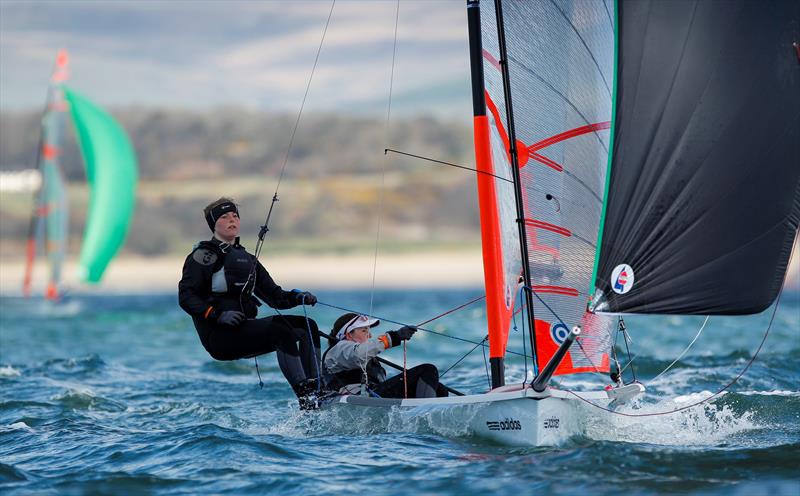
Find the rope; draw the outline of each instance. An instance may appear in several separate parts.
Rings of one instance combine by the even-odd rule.
[[[485,174],[506,182],[513,183],[511,180],[485,171],[477,170],[477,169],[448,162],[434,159],[401,151],[389,148],[385,148],[384,153],[385,155],[390,152],[435,163],[449,166],[481,174]]]
[[[778,296],[768,325],[761,341],[757,349],[751,358],[742,370],[733,379],[712,395],[702,400],[668,411],[636,414],[616,411],[597,404],[581,396],[572,390],[566,389],[564,391],[574,396],[580,400],[596,408],[610,413],[627,417],[646,417],[667,415],[689,409],[708,402],[720,395],[736,383],[750,368],[759,354],[769,334],[781,299],[782,289]]]
[[[482,350],[484,362],[486,376],[489,390],[493,389],[492,388],[492,385],[491,378],[489,373],[487,360],[486,357],[486,346],[482,346]]]
[[[601,373],[596,365],[588,354],[583,347],[581,343],[581,338],[579,337],[574,341],[579,347],[586,358],[590,363],[593,369],[595,369],[591,372],[605,377],[605,374]],[[569,328],[560,317],[533,289],[526,287],[558,320],[560,324],[569,329]]]
[[[359,311],[323,302],[318,300],[317,304],[347,312],[358,313],[371,317],[376,318],[382,321],[402,326],[410,324],[408,324],[373,314],[364,313]],[[418,326],[416,326],[418,330],[443,337],[476,345],[476,344],[480,345],[482,343],[468,339],[441,333]],[[527,358],[531,358],[531,357],[521,353],[515,352],[507,349],[506,354],[510,354]]]
[[[442,373],[440,374],[440,378],[446,374],[452,369],[456,366],[468,356],[476,349],[484,343],[488,338],[488,334],[482,341],[477,344],[468,352],[461,357],[452,365],[448,368]],[[484,353],[485,356],[485,350]]]
[[[273,196],[267,214],[264,224],[262,225],[258,234],[256,245],[254,249],[254,259],[248,275],[248,279],[242,289],[242,293],[252,294],[256,287],[257,271],[257,262],[261,253],[266,233],[269,231],[269,224],[274,206],[279,200],[278,193],[293,145],[295,137],[319,59],[335,5],[336,0],[332,0],[331,7],[326,22],[309,79],[305,91],[297,117],[294,125]]]
[[[705,320],[694,338],[680,355],[668,366],[660,373],[648,382],[653,382],[657,379],[663,375],[685,355],[697,340],[704,329],[706,325],[709,320],[709,316],[706,316]]]
[[[434,317],[418,324],[417,323],[417,327],[427,324],[433,321],[459,310],[480,300],[485,298],[485,295],[481,295],[468,302],[458,306]]]
[[[376,277],[379,242],[382,222],[384,189],[385,189],[386,165],[387,159],[384,153],[384,158],[381,162],[381,181],[377,201],[377,222],[373,265],[372,282],[370,297],[370,313],[373,309]],[[392,62],[390,70],[390,77],[386,119],[384,129],[384,139],[387,144],[390,136],[390,123],[392,100],[394,71],[396,58],[397,36],[399,17],[399,0],[397,0],[396,5]]]
[[[332,0],[331,6],[315,58],[310,77],[309,77],[299,112],[294,125],[290,139],[289,145],[286,152],[276,187],[275,194],[277,195],[293,144],[295,137],[304,108],[313,78],[319,59],[332,15],[335,6],[336,0]]]
[[[386,173],[386,159],[384,153],[384,158],[381,162],[381,180],[377,198],[377,210],[376,214],[377,220],[375,239],[369,309],[371,314],[374,304],[374,300],[380,237],[382,224],[383,202]],[[390,80],[387,107],[386,121],[384,127],[384,140],[388,143],[390,132],[390,122],[395,62],[396,58],[397,35],[397,31],[399,16],[399,0],[397,0],[395,18],[393,50],[392,61],[390,69]],[[362,367],[363,377],[363,381],[368,384],[368,376],[366,368],[366,355],[367,351],[365,347],[365,354]],[[406,348],[404,342],[404,355],[403,376],[405,382],[406,374],[406,367],[405,358]]]

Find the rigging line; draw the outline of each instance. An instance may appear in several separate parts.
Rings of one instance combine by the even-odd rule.
[[[706,325],[709,320],[710,316],[706,316],[705,320],[694,338],[680,355],[668,366],[660,373],[649,381],[647,381],[651,383],[663,375],[674,365],[683,358],[683,357],[689,350],[697,340],[704,329]]]
[[[455,367],[465,359],[480,346],[483,345],[488,338],[488,334],[482,341],[478,343],[469,351],[461,357],[454,363],[443,372],[439,375],[440,379],[452,369]],[[484,353],[485,355],[485,350]]]
[[[264,237],[269,230],[269,224],[275,203],[279,201],[278,196],[278,191],[282,181],[299,124],[322,49],[335,5],[336,0],[332,0],[331,6],[323,32],[312,69],[295,123],[292,131],[275,190],[266,217],[264,224],[261,226],[254,251],[254,259],[248,279],[243,288],[243,292],[247,291],[248,283],[252,282],[252,287],[251,292],[254,291],[256,280],[256,265],[261,253],[264,241]]]
[[[486,375],[489,387],[490,392],[492,388],[492,384],[488,368],[486,356],[486,348],[484,345],[482,348],[484,362],[485,370]]]
[[[520,312],[522,321],[522,331],[523,353],[527,358],[527,349],[525,339],[525,313],[521,311],[522,310],[520,307]],[[525,357],[524,364],[524,374],[522,384],[523,390],[527,381],[528,373],[528,361]],[[523,299],[523,291],[521,287],[518,292],[520,303]],[[514,327],[516,328],[516,318],[516,313],[513,314]],[[535,358],[532,358],[532,362],[536,363],[535,362]],[[534,354],[532,351],[532,356]]]
[[[763,347],[770,332],[779,305],[783,290],[781,290],[777,298],[771,317],[760,344],[751,358],[742,370],[730,381],[716,392],[705,399],[668,411],[636,414],[616,411],[597,404],[581,396],[572,390],[566,389],[564,391],[571,394],[582,401],[601,410],[614,414],[629,417],[646,417],[667,415],[682,411],[708,402],[714,398],[720,395],[736,383],[749,369],[755,361]]]
[[[385,187],[386,167],[387,156],[384,152],[384,157],[381,163],[381,181],[377,201],[377,222],[373,263],[372,282],[370,297],[370,314],[373,309],[377,267],[378,252],[381,229],[383,209],[383,199]],[[399,16],[399,0],[396,1],[396,9],[392,61],[390,72],[389,91],[388,95],[387,110],[384,132],[384,142],[388,145],[390,134],[390,122],[392,101],[394,72],[396,59],[397,36]]]
[[[581,338],[580,337],[575,340],[584,355],[591,365],[594,370],[591,372],[605,377],[605,374],[599,371],[597,366],[586,351],[583,346],[581,342]],[[558,319],[560,324],[569,330],[569,328],[561,318],[538,294],[530,288],[528,288],[531,292],[552,314]]]
[[[351,309],[323,302],[318,300],[317,304],[331,308],[338,309],[347,312],[355,313],[378,319],[384,322],[390,323],[402,326],[409,324],[393,320],[376,315],[361,312]],[[449,335],[421,327],[417,326],[418,330],[446,338],[469,343],[474,345],[480,343],[472,340],[456,336]],[[521,356],[527,358],[531,358],[518,352],[507,350],[506,354],[512,354],[517,356]]]
[[[514,183],[511,180],[485,171],[477,170],[477,169],[448,162],[430,158],[405,152],[390,148],[386,148],[383,153],[386,154],[390,152],[423,160],[453,167],[481,174],[485,174],[509,183]]]
[[[286,151],[275,192],[277,194],[279,188],[282,180],[295,137],[304,108],[313,78],[319,59],[330,22],[335,5],[336,0],[332,0],[331,6],[319,45],[315,58],[311,73],[304,94],[299,112],[294,125],[290,139],[289,145]]]
[[[485,295],[481,295],[465,303],[445,312],[423,322],[416,325],[418,326],[422,326],[447,315],[464,308],[480,300],[485,298]]]
[[[632,341],[627,332],[627,329],[624,323],[624,319],[620,318],[621,325],[621,329],[623,333],[624,342],[626,347],[626,352],[628,356],[628,363],[625,368],[630,365],[633,381],[633,383],[637,381],[635,373],[635,369],[631,365],[635,356],[632,358],[629,346]]]

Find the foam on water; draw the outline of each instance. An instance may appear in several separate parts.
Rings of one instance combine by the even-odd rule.
[[[712,396],[712,392],[704,391],[646,404],[640,401],[617,408],[618,413],[637,415],[657,414],[650,416],[627,416],[603,411],[588,405],[581,405],[588,419],[586,433],[587,437],[597,440],[652,444],[670,446],[716,446],[724,443],[732,436],[764,427],[755,422],[753,412],[737,413],[730,406],[715,404],[720,397],[676,412],[672,411],[691,404],[700,402]]]
[[[23,430],[29,432],[34,432],[34,429],[29,426],[24,422],[20,421],[21,422],[16,422],[6,426],[0,427],[0,432],[15,431]]]
[[[9,365],[10,366],[6,366],[0,367],[0,377],[16,377],[21,375],[21,372],[18,370]]]

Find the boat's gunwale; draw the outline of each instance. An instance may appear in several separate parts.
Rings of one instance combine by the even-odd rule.
[[[550,398],[564,400],[583,400],[607,402],[612,399],[607,390],[583,391],[574,393],[570,391],[548,387],[545,391],[540,393],[533,390],[527,383],[524,388],[520,385],[504,386],[502,391],[491,391],[484,393],[459,396],[454,396],[431,398],[387,398],[367,397],[356,394],[343,395],[330,399],[328,404],[346,404],[362,406],[387,407],[399,406],[404,407],[411,407],[457,405],[488,403],[520,399],[542,400]],[[519,389],[507,391],[515,386]]]

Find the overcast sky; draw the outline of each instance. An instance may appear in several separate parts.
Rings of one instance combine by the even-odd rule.
[[[102,105],[163,105],[195,108],[226,104],[294,112],[299,108],[332,4],[330,0],[259,1],[173,0],[107,1],[20,1],[0,0],[0,106],[3,111],[39,108],[43,104],[48,79],[58,48],[66,48],[70,55],[70,85]],[[461,0],[400,0],[397,53],[394,70],[392,112],[430,112],[449,115],[470,114],[469,71],[465,1]],[[392,63],[396,1],[338,0],[335,5],[307,103],[307,110],[386,112]]]

